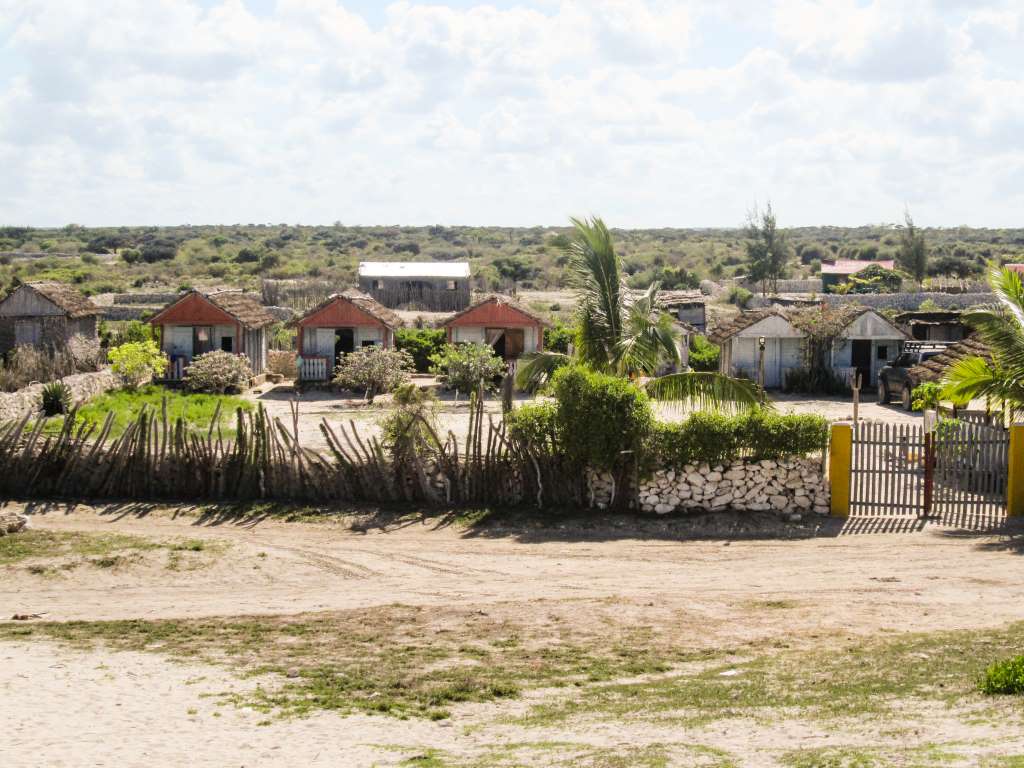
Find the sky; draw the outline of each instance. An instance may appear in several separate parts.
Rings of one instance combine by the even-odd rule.
[[[262,223],[376,225],[565,225],[569,216],[598,215],[617,227],[729,227],[741,225],[750,209],[771,200],[782,226],[874,224],[899,221],[905,208],[924,226],[1024,226],[1024,0],[475,0],[373,2],[369,0],[0,0],[0,224],[32,226]]]

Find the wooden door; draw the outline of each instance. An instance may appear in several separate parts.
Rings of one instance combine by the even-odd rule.
[[[524,330],[520,328],[511,328],[505,330],[505,360],[514,360],[519,358],[523,354],[525,347]]]

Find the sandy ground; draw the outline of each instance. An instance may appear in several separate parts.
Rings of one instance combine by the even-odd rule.
[[[300,417],[299,428],[302,445],[324,451],[328,446],[319,427],[325,418],[337,434],[339,426],[354,423],[364,439],[381,436],[381,422],[386,418],[390,402],[390,396],[379,396],[372,405],[347,393],[313,390],[297,393],[289,383],[275,385],[267,384],[245,394],[248,399],[263,406],[271,416],[278,417],[287,425],[292,425],[291,402],[298,404]],[[772,400],[780,413],[819,414],[831,421],[853,420],[853,406],[850,397],[810,397],[772,393]],[[469,403],[467,397],[443,392],[438,407],[438,422],[444,432],[452,431],[463,444],[469,427]],[[869,399],[859,405],[859,419],[897,424],[921,422],[921,414],[904,411],[898,404],[881,406]],[[485,412],[497,422],[501,419],[501,397],[492,393],[485,401]],[[685,414],[673,408],[654,404],[659,418],[670,421],[684,418]],[[533,402],[535,398],[520,393],[515,397],[518,404]],[[422,386],[436,385],[434,378],[419,378],[415,381]]]
[[[130,571],[84,569],[44,578],[12,565],[0,570],[0,616],[45,612],[47,620],[182,617],[287,614],[399,604],[480,609],[524,622],[539,621],[557,607],[584,625],[602,611],[679,633],[708,646],[767,638],[791,641],[841,633],[852,638],[898,631],[993,627],[1024,618],[1020,595],[1024,571],[1020,540],[979,521],[969,526],[892,519],[854,521],[826,529],[826,535],[804,541],[683,541],[670,530],[638,540],[616,525],[583,530],[560,526],[466,529],[431,521],[353,530],[339,524],[284,523],[272,520],[212,523],[173,509],[34,507],[34,528],[129,533],[153,537],[201,538],[230,544],[210,568],[175,573],[144,567]],[[41,643],[0,643],[0,721],[6,724],[1,763],[6,766],[395,765],[427,749],[568,737],[566,733],[524,733],[499,718],[518,705],[464,705],[445,723],[322,713],[303,719],[272,721],[254,711],[216,706],[216,694],[254,684],[207,665],[172,663],[156,654],[81,652]],[[679,734],[668,726],[586,723],[571,737],[604,747],[687,741],[729,749],[745,765],[777,765],[769,756],[782,745],[810,747],[842,743],[825,725],[752,723],[731,720]],[[999,739],[989,724],[958,724],[955,713],[936,711],[922,740]],[[784,615],[750,607],[768,600],[792,603]],[[1000,736],[1023,750],[1020,734]],[[869,744],[874,725],[864,724]]]

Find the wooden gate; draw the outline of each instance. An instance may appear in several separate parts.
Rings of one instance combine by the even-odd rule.
[[[1001,515],[1006,513],[1009,442],[1008,432],[1000,427],[969,421],[932,417],[923,424],[896,424],[861,422],[854,425],[851,464],[850,514],[855,516],[908,515],[941,517],[955,515]]]

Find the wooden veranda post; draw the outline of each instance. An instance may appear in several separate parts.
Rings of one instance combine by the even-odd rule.
[[[1014,424],[1010,427],[1008,463],[1007,498],[1007,516],[1019,516],[1024,515],[1024,424]]]
[[[850,512],[852,464],[853,426],[850,422],[838,422],[832,424],[829,448],[829,471],[831,491],[831,515],[838,517],[848,517]]]

